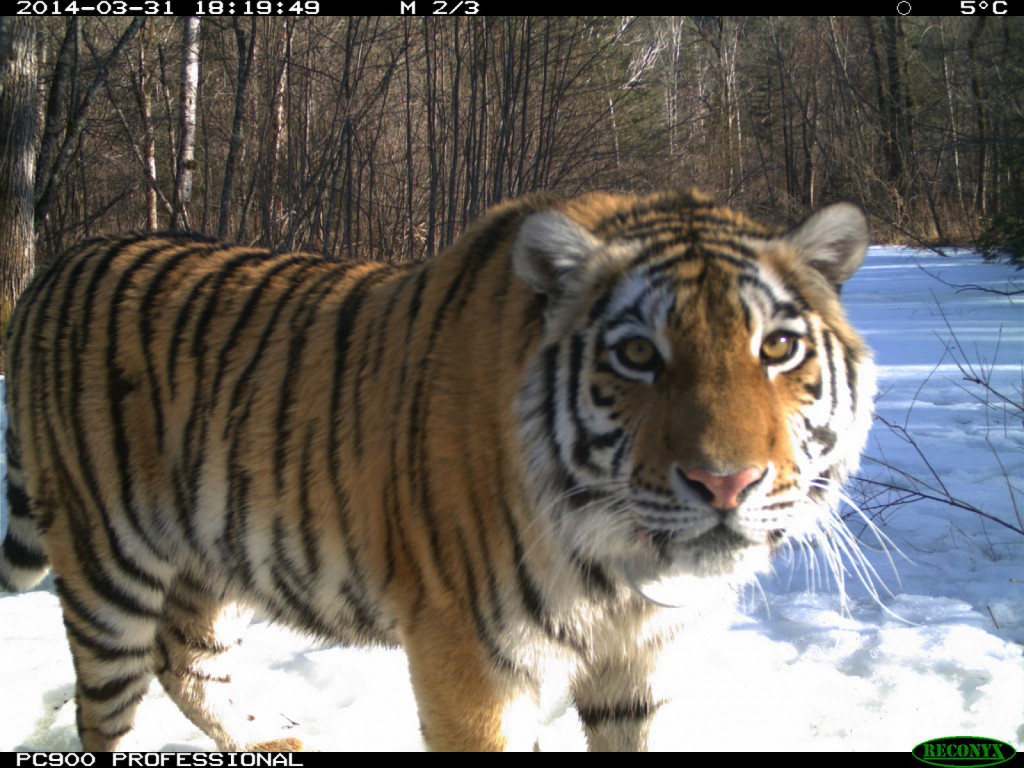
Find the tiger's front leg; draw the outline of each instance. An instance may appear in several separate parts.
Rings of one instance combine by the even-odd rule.
[[[646,751],[651,719],[663,702],[655,699],[650,686],[650,677],[654,669],[658,649],[651,642],[644,647],[634,649],[634,653],[594,659],[584,666],[574,681],[573,690],[577,709],[582,722],[590,751]]]
[[[447,619],[438,612],[420,611],[424,618],[403,634],[403,642],[409,659],[410,675],[417,701],[421,729],[427,748],[433,751],[503,751],[507,745],[507,737],[503,725],[504,712],[513,696],[509,686],[503,684],[473,630],[472,623],[455,618]]]

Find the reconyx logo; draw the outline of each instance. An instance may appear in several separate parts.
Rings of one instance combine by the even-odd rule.
[[[1016,754],[1016,750],[1007,743],[995,739],[980,737],[960,736],[933,739],[919,744],[912,750],[912,754],[918,759],[933,766],[950,767],[970,766],[974,767],[998,765],[1009,760]]]

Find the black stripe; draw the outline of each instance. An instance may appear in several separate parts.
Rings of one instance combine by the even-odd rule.
[[[276,436],[275,441],[276,446],[273,467],[277,493],[284,494],[284,476],[291,443],[291,436],[294,429],[289,415],[297,400],[296,391],[297,379],[301,369],[301,359],[308,337],[308,331],[314,321],[320,304],[329,293],[331,288],[344,274],[333,273],[325,280],[315,281],[305,286],[308,290],[301,296],[296,296],[294,304],[298,306],[289,324],[290,329],[287,360],[285,364],[284,377],[279,386],[278,408],[275,423]],[[295,281],[280,299],[280,306],[290,302],[300,283],[307,276],[304,272],[296,276]],[[305,312],[305,323],[299,326],[298,319]],[[320,294],[312,299],[312,294]]]
[[[835,363],[835,357],[836,353],[831,332],[824,328],[822,334],[822,338],[825,354],[825,358],[829,372],[829,397],[830,395],[829,422],[833,419],[835,415],[838,402],[838,396],[837,369]]]
[[[171,339],[166,361],[166,375],[170,388],[170,395],[172,399],[176,397],[178,376],[176,367],[180,348],[188,341],[185,331],[188,325],[192,321],[194,312],[193,305],[198,302],[203,292],[207,289],[207,285],[215,279],[215,272],[210,272],[202,275],[192,284],[189,294],[183,303],[177,309],[175,319],[172,325]],[[192,360],[185,358],[186,367],[191,365]],[[197,387],[201,385],[197,381]]]
[[[560,644],[566,645],[581,654],[585,654],[590,646],[587,640],[578,629],[558,624],[547,611],[542,594],[530,573],[518,528],[515,524],[512,511],[503,497],[500,505],[513,545],[513,553],[515,561],[515,576],[521,602],[526,609],[528,616],[535,625],[543,629],[549,638]]]
[[[351,617],[348,623],[354,623],[356,631],[361,631],[367,639],[377,640],[386,634],[387,630],[380,625],[379,621],[380,617],[379,610],[374,603],[368,602],[365,594],[362,589],[358,589],[349,582],[344,582],[339,589],[339,594],[343,597],[346,604],[351,610]]]
[[[9,564],[17,568],[36,570],[42,570],[48,566],[49,560],[45,552],[31,548],[15,538],[9,529],[2,545],[3,556]]]
[[[53,266],[34,279],[26,289],[17,305],[6,333],[6,343],[9,381],[6,394],[12,428],[18,413],[27,409],[42,415],[48,434],[54,433],[53,419],[58,411],[48,399],[46,386],[47,367],[39,354],[42,348],[39,343],[47,337],[43,330],[50,326],[47,319],[50,310],[68,301],[57,302],[61,295],[58,290],[67,286],[62,280],[63,269]],[[68,325],[58,325],[55,338],[50,339],[51,365],[57,365],[60,358],[56,351],[61,347],[59,335],[69,333]],[[29,382],[29,386],[22,388],[11,386],[21,365],[25,371],[16,377]],[[20,395],[25,392],[28,403],[23,406]],[[67,253],[58,262],[64,263],[73,253]],[[25,441],[33,440],[37,435],[25,434]]]
[[[603,314],[611,300],[614,293],[614,287],[607,290],[597,298],[588,313],[588,325],[592,324],[598,320]]]
[[[81,694],[94,701],[110,701],[121,696],[134,685],[141,682],[148,686],[149,674],[137,674],[114,679],[97,686],[88,685],[78,678],[78,689]],[[111,717],[118,712],[107,713],[107,717]],[[141,697],[142,692],[138,692],[135,696]]]
[[[618,477],[629,449],[633,444],[633,440],[631,436],[621,440],[618,447],[613,455],[611,466],[611,472],[613,477]]]
[[[646,296],[642,294],[631,304],[622,308],[614,315],[606,319],[604,326],[604,335],[606,336],[623,324],[631,320],[639,324],[647,325],[647,319],[641,311],[638,305]],[[661,279],[660,284],[664,284],[666,281]]]
[[[531,299],[523,304],[522,313],[517,326],[520,330],[520,340],[514,358],[516,365],[522,367],[527,363],[527,359],[541,335],[544,313],[546,306],[546,298],[538,294],[533,294]]]
[[[148,287],[139,302],[138,314],[139,318],[139,342],[143,352],[146,374],[151,394],[149,405],[156,418],[156,437],[158,450],[164,451],[165,428],[164,401],[157,372],[158,366],[157,357],[154,353],[154,319],[156,315],[154,307],[162,296],[166,279],[186,260],[197,255],[195,248],[181,247],[177,252],[163,260],[159,268],[149,280]],[[171,380],[168,387],[174,387]],[[213,248],[209,247],[207,252]]]
[[[169,625],[165,623],[163,627],[165,636],[169,635],[180,645],[192,651],[198,651],[208,656],[222,655],[237,647],[238,643],[225,644],[211,638],[194,635],[188,635],[177,625]],[[186,616],[184,620],[191,618]]]
[[[806,307],[801,307],[799,297],[796,301],[782,300],[776,296],[773,288],[758,276],[747,273],[738,275],[738,281],[740,285],[749,285],[755,287],[769,302],[771,309],[770,315],[774,318],[792,319],[801,317]]]
[[[581,334],[574,334],[570,340],[570,360],[566,387],[567,407],[574,429],[575,433],[572,437],[572,456],[577,468],[581,466],[593,473],[600,473],[601,469],[590,461],[590,449],[589,438],[580,412],[579,399],[580,377],[583,364],[583,357],[585,342]]]
[[[698,245],[687,239],[682,241],[668,241],[656,243],[645,243],[643,249],[628,263],[628,269],[635,274],[644,278],[657,277],[674,271],[683,264],[706,259],[707,253]]]
[[[284,598],[283,602],[278,600],[276,595],[262,594],[265,603],[286,623],[295,624],[321,637],[330,637],[336,629],[330,622],[324,619],[308,601],[309,589],[297,583],[298,591],[293,586],[291,580],[295,575],[293,571],[282,571],[276,562],[270,567],[270,574],[275,590]]]
[[[55,589],[60,599],[65,616],[65,625],[68,621],[67,612],[70,611],[79,617],[82,621],[95,629],[101,630],[112,637],[119,635],[121,628],[113,625],[101,619],[94,613],[93,609],[80,600],[70,589],[62,577],[58,576],[54,579]]]
[[[227,358],[230,352],[238,346],[243,333],[250,330],[250,321],[255,310],[265,305],[264,295],[269,292],[273,299],[277,295],[269,291],[272,282],[285,270],[304,272],[312,266],[307,259],[300,259],[281,257],[276,261],[268,264],[269,268],[262,272],[259,282],[249,287],[247,298],[232,327],[218,356],[211,391],[216,395],[221,391],[221,383],[227,370]],[[224,431],[225,437],[231,430],[235,412],[240,410],[243,399],[248,400],[254,387],[254,372],[262,360],[269,339],[275,328],[277,319],[282,308],[278,302],[265,323],[256,345],[249,359],[232,386],[229,408],[230,415]]]
[[[231,674],[214,675],[198,670],[192,667],[189,667],[181,670],[177,677],[182,678],[186,676],[194,680],[204,683],[212,682],[213,683],[230,684],[232,680]]]
[[[383,489],[383,506],[385,514],[386,528],[385,555],[387,559],[384,585],[390,584],[395,575],[395,545],[399,547],[402,561],[413,562],[413,555],[405,534],[405,527],[396,493],[401,474],[398,469],[401,463],[398,453],[398,429],[392,429],[389,454],[389,481]],[[423,295],[429,276],[432,272],[432,263],[421,268],[416,280],[410,300],[410,308],[407,314],[406,331],[403,349],[411,349],[414,327],[418,324]],[[410,355],[402,355],[398,381],[394,389],[401,401],[405,401],[408,374],[411,366]],[[423,584],[417,584],[417,605],[422,602],[424,594]],[[393,407],[396,421],[402,407],[400,402]],[[409,479],[410,475],[405,475],[405,480]]]
[[[493,665],[498,669],[520,676],[524,672],[516,661],[508,657],[498,643],[485,620],[480,603],[480,596],[477,590],[477,581],[472,566],[472,560],[461,531],[456,530],[458,547],[463,567],[464,594],[468,597],[469,606],[477,634]]]
[[[157,582],[148,585],[154,589],[162,589],[163,585],[144,572],[129,572],[130,579],[114,577],[105,569],[106,559],[101,557],[89,544],[88,532],[73,524],[72,528],[80,528],[75,532],[73,545],[77,560],[81,567],[80,574],[96,595],[107,603],[126,613],[147,618],[158,618],[161,613],[161,606],[153,607],[146,605],[136,596],[126,590],[124,584],[130,581]],[[117,552],[112,548],[116,563],[123,569],[131,563],[123,562],[117,557]]]
[[[813,383],[804,383],[804,388],[807,393],[810,394],[815,401],[820,400],[823,394],[823,379],[819,371],[819,375]]]
[[[384,513],[385,531],[384,553],[385,557],[384,586],[388,587],[394,578],[396,570],[396,559],[394,554],[396,541],[401,546],[403,562],[411,562],[411,551],[402,533],[403,527],[398,504],[395,498],[394,484],[388,481],[382,490],[382,508]],[[393,435],[391,449],[391,477],[395,475],[395,440]]]
[[[616,588],[601,565],[584,557],[579,552],[575,551],[570,554],[570,559],[577,569],[586,593],[591,596],[602,595],[608,597],[615,596]]]
[[[145,679],[145,684],[142,689],[111,710],[106,710],[103,717],[108,722],[118,718],[127,717],[130,725],[134,719],[135,709],[145,696],[149,681],[152,677],[152,673],[148,669],[140,679]]]
[[[591,460],[591,451],[613,446],[623,435],[621,427],[606,433],[590,433],[583,421],[579,401],[579,393],[582,386],[581,379],[585,341],[581,335],[577,334],[571,338],[569,376],[567,384],[568,407],[575,430],[572,454],[577,467],[582,466],[595,474],[601,474],[605,471]]]
[[[412,279],[414,287],[406,317],[406,337],[403,349],[409,349],[410,335],[420,308],[422,291],[425,284],[426,270],[418,267],[414,272],[405,273],[391,288],[391,293],[386,304],[380,313],[376,325],[368,322],[357,364],[353,388],[353,402],[357,404],[352,413],[353,423],[352,450],[356,460],[361,459],[363,454],[363,410],[361,406],[363,386],[368,377],[374,381],[380,374],[381,366],[386,352],[395,306],[405,295],[405,288]],[[397,392],[401,392],[404,386],[405,366],[404,360]]]
[[[636,700],[605,706],[584,706],[577,703],[577,709],[581,720],[585,726],[592,729],[612,723],[622,723],[648,719],[658,710],[663,702],[651,702],[647,700]]]
[[[82,725],[80,719],[81,708],[79,708],[76,715],[77,729],[80,736],[85,733],[91,731],[99,734],[104,739],[113,740],[117,740],[126,735],[133,729],[133,723],[127,726],[112,732],[101,728],[87,728]],[[141,701],[141,693],[138,699],[128,703],[134,705]]]
[[[300,516],[299,527],[306,561],[305,565],[306,571],[311,577],[319,572],[321,564],[319,548],[320,537],[315,526],[316,517],[309,495],[309,490],[313,485],[311,453],[315,425],[311,423],[307,425],[300,464],[299,503]]]
[[[246,534],[249,516],[249,493],[252,483],[249,472],[243,468],[237,460],[237,449],[239,438],[235,437],[229,455],[229,468],[228,475],[229,483],[227,505],[223,528],[216,540],[217,547],[224,561],[227,572],[232,573],[239,584],[253,584],[253,565],[249,562],[246,544]],[[195,541],[192,546],[199,551],[204,551]]]
[[[106,352],[107,391],[114,456],[120,485],[120,509],[148,549],[155,551],[156,547],[141,521],[134,497],[131,480],[133,474],[130,464],[131,447],[125,422],[126,409],[125,402],[141,387],[141,382],[136,375],[130,375],[119,362],[118,335],[119,326],[118,319],[119,311],[127,301],[125,295],[136,273],[146,268],[150,257],[159,256],[159,250],[148,249],[145,257],[136,259],[121,269],[119,278],[110,296],[106,334],[107,347]],[[112,528],[108,535],[112,539],[118,535]],[[150,398],[151,402],[159,398]]]
[[[840,342],[842,349],[845,354],[843,356],[847,380],[846,384],[851,397],[851,414],[855,414],[859,408],[857,363],[854,353],[844,344]]]
[[[551,445],[552,452],[556,460],[560,462],[560,447],[556,439],[557,433],[557,373],[559,368],[558,361],[560,350],[557,343],[549,346],[542,352],[544,387],[545,398],[544,409],[546,432]]]
[[[459,316],[473,295],[477,278],[493,258],[508,251],[501,247],[513,240],[513,229],[517,228],[523,217],[524,211],[514,209],[495,219],[491,225],[468,244],[461,269],[457,278],[451,286],[449,293],[439,310],[432,332],[431,345],[432,348],[434,332],[439,328],[442,315],[446,312],[450,296],[454,298],[455,291],[461,291],[461,298],[454,306],[454,317]]]
[[[811,435],[812,439],[822,447],[822,455],[831,453],[838,441],[838,434],[827,426],[814,426],[806,416],[804,419],[805,427]]]
[[[548,471],[562,493],[569,493],[578,484],[563,458],[558,440],[557,419],[558,415],[557,392],[557,379],[559,348],[556,343],[542,351],[544,393],[543,414],[552,462]]]
[[[282,582],[295,587],[301,594],[310,595],[313,580],[288,556],[287,547],[291,539],[290,531],[286,531],[283,517],[279,515],[274,518],[272,526],[273,571],[280,576]]]
[[[723,243],[729,251],[717,249],[711,242],[704,242],[700,250],[707,261],[715,260],[723,262],[739,270],[744,271],[751,269],[752,263],[757,257],[754,252],[731,241]],[[734,252],[739,252],[741,256],[736,256]]]
[[[28,497],[23,487],[15,483],[10,472],[14,469],[13,465],[8,468],[7,485],[7,493],[8,509],[11,519],[31,519],[31,511]],[[10,430],[8,430],[7,439],[9,441],[11,437]],[[11,445],[8,441],[6,445]]]
[[[93,638],[81,630],[72,622],[65,620],[65,629],[69,637],[78,645],[87,649],[92,656],[101,661],[119,661],[125,659],[146,659],[151,655],[152,649],[148,647],[139,647],[127,648],[111,646],[98,639]]]
[[[337,324],[335,330],[334,349],[335,357],[331,385],[331,398],[328,423],[328,441],[329,465],[332,485],[338,498],[343,495],[341,477],[342,466],[340,438],[343,414],[342,405],[345,388],[345,376],[348,370],[347,360],[352,344],[352,336],[361,308],[373,287],[390,279],[393,273],[393,268],[382,266],[359,277],[354,285],[348,287],[346,296],[338,312]]]
[[[611,237],[620,237],[629,233],[643,234],[664,225],[667,220],[671,225],[670,232],[685,227],[688,231],[692,226],[693,220],[702,215],[708,220],[707,212],[716,208],[714,202],[698,200],[684,193],[680,193],[645,199],[636,201],[630,210],[616,212],[605,218],[595,227],[595,231],[606,233]]]

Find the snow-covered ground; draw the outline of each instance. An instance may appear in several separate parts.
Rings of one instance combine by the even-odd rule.
[[[933,501],[920,501],[886,511],[881,529],[905,556],[894,554],[897,576],[883,551],[867,554],[888,590],[876,601],[854,577],[847,577],[845,605],[833,583],[822,583],[823,570],[799,558],[748,590],[727,631],[695,629],[665,665],[666,681],[688,692],[661,710],[652,738],[653,748],[676,750],[909,750],[920,741],[950,734],[1000,738],[1021,750],[1024,739],[1024,536],[983,517]],[[1011,478],[1019,505],[1024,477],[1024,433],[1020,418],[1001,418],[973,397],[983,390],[967,382],[947,347],[959,343],[958,357],[988,370],[997,388],[1020,401],[1024,352],[1024,294],[1014,299],[942,283],[1006,289],[1008,280],[1022,277],[1006,266],[985,265],[969,252],[950,258],[899,248],[872,248],[865,265],[842,294],[853,321],[875,350],[880,374],[879,415],[912,435],[935,475],[914,448],[880,423],[875,426],[868,455],[936,486],[940,480],[950,493],[1017,527],[1021,525],[1005,477]],[[248,703],[259,702],[271,723],[321,750],[416,750],[422,748],[404,657],[399,651],[322,648],[272,625],[253,625],[242,649],[248,668],[236,677]],[[0,749],[79,749],[74,727],[73,672],[55,595],[43,589],[21,595],[0,594]],[[156,683],[138,713],[136,728],[125,749],[209,750],[213,743],[179,714]],[[583,747],[575,713],[556,698],[542,742],[547,749]],[[869,459],[861,473],[882,481],[892,472]],[[874,536],[865,533],[865,546],[875,546]]]

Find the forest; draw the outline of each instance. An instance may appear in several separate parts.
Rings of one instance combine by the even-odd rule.
[[[319,251],[340,259],[422,260],[452,241],[465,225],[498,201],[541,189],[568,195],[595,189],[643,190],[695,186],[764,220],[785,226],[828,201],[852,200],[869,212],[877,241],[919,244],[966,244],[1019,258],[1024,250],[1024,49],[1018,18],[970,17],[505,17],[142,18],[6,17],[0,21],[0,113],[11,118],[0,122],[0,326],[33,273],[81,238],[114,231],[190,229],[246,244]]]

